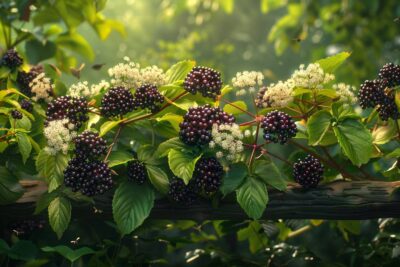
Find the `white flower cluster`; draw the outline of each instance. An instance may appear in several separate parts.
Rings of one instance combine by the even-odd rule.
[[[141,84],[151,84],[157,86],[158,86],[162,85],[166,83],[166,76],[163,70],[160,68],[156,66],[152,66],[141,69]]]
[[[50,121],[48,125],[44,129],[44,135],[47,140],[47,146],[44,150],[51,155],[55,155],[56,153],[60,151],[64,154],[67,154],[69,146],[69,144],[72,140],[77,135],[74,130],[73,132],[74,126],[71,122],[70,124],[68,119],[58,120]]]
[[[68,95],[72,96],[73,97],[82,97],[80,96],[87,97],[92,97],[98,94],[103,89],[109,88],[110,87],[109,83],[103,80],[98,84],[94,84],[89,87],[88,82],[86,81],[71,85],[71,86],[68,90]]]
[[[263,96],[262,106],[266,107],[277,107],[275,108],[283,107],[287,106],[293,99],[292,93],[293,93],[294,86],[293,81],[290,79],[284,82],[280,81],[279,82],[275,84],[271,84],[266,90]]]
[[[255,92],[256,88],[256,86],[262,86],[264,76],[261,72],[251,71],[245,71],[241,72],[238,72],[234,78],[232,80],[232,85],[240,89],[236,93],[237,96],[246,95],[247,91],[251,93]]]
[[[318,63],[312,63],[305,68],[304,64],[300,65],[299,69],[294,72],[291,77],[293,81],[295,87],[313,89],[321,89],[323,85],[335,79],[335,77],[333,74],[325,73]]]
[[[165,84],[166,80],[166,76],[163,70],[156,66],[152,66],[141,69],[139,64],[131,61],[128,57],[124,57],[125,63],[120,63],[113,67],[108,70],[108,73],[111,78],[111,84],[114,86],[122,86],[126,88],[136,88],[144,84],[152,84],[158,86]]]
[[[209,144],[209,147],[213,149],[217,148],[216,157],[221,158],[226,155],[226,159],[230,161],[234,161],[244,149],[242,139],[243,139],[243,135],[238,124],[221,124],[223,125],[214,124],[212,130],[212,140]]]
[[[334,84],[333,87],[337,92],[337,95],[340,96],[340,99],[345,102],[347,102],[351,104],[356,104],[357,102],[357,98],[355,94],[356,88],[353,86],[348,85],[344,83],[340,83],[338,84]]]
[[[37,100],[43,99],[49,103],[52,99],[51,95],[53,88],[50,78],[46,77],[45,73],[41,73],[35,77],[29,85],[34,96],[31,98],[35,101],[39,101]]]
[[[141,75],[140,70],[140,65],[136,63],[130,61],[129,57],[124,57],[124,59],[125,63],[120,63],[113,67],[109,69],[108,68],[108,73],[111,78],[111,84],[115,86],[122,86],[126,88],[135,88],[139,86],[140,86]]]

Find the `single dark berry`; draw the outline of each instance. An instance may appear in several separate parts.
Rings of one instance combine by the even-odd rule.
[[[160,94],[160,93],[155,85],[146,84],[141,86],[135,91],[134,96],[134,109],[142,108],[143,109],[148,108],[151,112],[155,112],[159,110],[160,106],[164,101],[164,96]]]
[[[12,48],[12,49],[7,50],[5,54],[3,56],[1,60],[1,65],[5,66],[12,70],[22,65],[23,63],[23,59],[21,58],[16,50]]]
[[[400,114],[396,104],[395,99],[393,93],[387,93],[380,103],[379,103],[377,111],[381,120],[386,121],[390,118],[395,119],[395,120],[400,118]]]
[[[195,95],[198,92],[202,94],[202,96],[207,97],[214,99],[221,94],[222,82],[220,73],[217,71],[208,67],[196,66],[189,72],[184,81],[184,86],[185,90]]]
[[[224,174],[223,168],[216,158],[212,157],[206,158],[208,157],[201,157],[197,162],[194,170],[192,179],[194,182],[195,187],[198,191],[203,192],[207,194],[211,194],[217,192],[222,183],[222,179]]]
[[[19,120],[23,118],[23,116],[21,112],[17,110],[12,110],[11,113],[12,118],[16,120]]]
[[[323,177],[324,168],[320,161],[309,154],[304,160],[300,159],[295,163],[293,165],[293,174],[295,181],[305,188],[311,188],[316,187]]]
[[[269,107],[269,105],[264,99],[265,92],[266,92],[268,88],[264,86],[260,88],[256,96],[255,103],[258,108],[264,108]]]
[[[389,84],[391,87],[395,86],[400,85],[400,66],[392,63],[387,63],[380,69],[379,74],[379,78],[385,80],[387,80]]]
[[[27,219],[20,221],[16,221],[9,224],[7,228],[8,228],[10,232],[15,234],[16,235],[21,238],[21,237],[26,238],[34,232],[38,230],[43,229],[46,224],[46,221],[41,219],[35,218],[33,219]]]
[[[270,142],[284,144],[290,139],[296,135],[297,131],[297,127],[295,123],[291,117],[287,114],[283,112],[275,110],[276,111],[269,112],[266,116],[262,118],[261,125],[264,131],[264,139]]]
[[[96,160],[90,161],[84,160],[80,158],[74,158],[69,161],[68,165],[64,171],[64,181],[66,186],[71,188],[73,192],[79,191],[83,194],[89,196],[100,195],[111,189],[113,185],[113,181],[111,175],[111,171],[106,163]]]
[[[32,112],[33,110],[33,106],[31,101],[24,99],[23,98],[20,102],[20,104],[21,108],[29,112]]]
[[[76,128],[80,128],[83,123],[86,122],[89,118],[87,114],[88,112],[88,104],[86,100],[82,97],[61,96],[49,103],[46,113],[47,119],[46,117],[45,125],[47,125],[50,121],[63,119],[68,118],[70,123],[75,124]]]
[[[181,140],[185,143],[189,145],[201,145],[208,144],[212,139],[211,132],[213,124],[230,124],[235,122],[235,118],[231,115],[223,111],[218,107],[212,107],[209,105],[203,105],[205,106],[194,107],[190,108],[186,114],[182,123],[180,123],[180,130],[179,135]]]
[[[121,115],[121,116],[129,112],[133,111],[134,107],[134,100],[133,96],[130,91],[122,87],[116,87],[109,89],[107,93],[106,92],[101,101],[101,105],[100,109],[103,116],[110,117],[117,116]]]
[[[75,152],[76,157],[84,159],[95,159],[101,156],[106,154],[107,146],[106,141],[102,138],[96,133],[90,131],[86,131],[75,137],[73,141],[75,145],[74,154]]]
[[[41,65],[37,65],[32,67],[29,71],[29,72],[22,71],[18,71],[17,79],[16,80],[18,87],[21,92],[27,96],[31,97],[33,94],[32,95],[30,84],[40,73],[44,72],[43,68]]]
[[[127,167],[128,175],[128,179],[131,181],[133,181],[139,184],[143,184],[148,178],[147,170],[144,164],[138,160],[134,160],[129,162]]]
[[[384,92],[384,91],[388,84],[386,80],[381,80],[377,79],[375,80],[366,80],[360,87],[360,89],[358,93],[358,97],[360,106],[364,109],[369,108],[373,108],[377,105],[382,102],[383,98],[385,97]]]
[[[189,185],[185,185],[184,181],[182,179],[175,177],[173,177],[169,184],[169,190],[168,194],[169,196],[174,202],[185,205],[187,206],[192,204],[197,201],[198,197],[194,189],[193,188],[193,184],[189,182]]]

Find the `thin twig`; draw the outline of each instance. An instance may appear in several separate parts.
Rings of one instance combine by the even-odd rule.
[[[123,126],[124,125],[120,124],[115,135],[111,144],[108,149],[107,154],[104,159],[104,162],[107,162],[108,159],[115,144],[120,134],[123,127]]]
[[[294,165],[289,161],[275,154],[270,152],[271,151],[265,150],[266,153],[271,156],[279,160],[280,160],[290,166]]]
[[[222,99],[221,100],[221,101],[227,104],[232,106],[233,107],[234,107],[239,110],[254,118],[256,118],[256,115],[246,110],[245,110],[242,108],[229,101]]]

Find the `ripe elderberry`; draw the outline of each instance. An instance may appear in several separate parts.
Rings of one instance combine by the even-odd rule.
[[[317,159],[310,155],[308,155],[304,160],[300,159],[293,164],[293,174],[295,181],[305,188],[311,188],[316,187],[323,177],[324,168],[321,162]]]
[[[265,100],[264,99],[265,92],[266,92],[268,88],[264,86],[260,88],[256,96],[255,103],[258,108],[264,108],[268,106]]]
[[[43,67],[41,65],[37,65],[32,67],[29,71],[29,72],[22,71],[18,71],[17,77],[16,81],[19,89],[22,93],[30,97],[33,95],[31,91],[30,83],[41,73],[44,71]]]
[[[148,177],[147,170],[144,164],[138,160],[134,160],[129,162],[127,167],[128,175],[128,179],[135,182],[139,184],[143,184],[147,179]]]
[[[5,54],[3,56],[1,60],[1,65],[5,66],[12,70],[13,70],[23,64],[23,60],[19,55],[17,51],[13,48],[8,50],[7,50]]]
[[[212,157],[206,158],[208,157],[201,157],[197,162],[194,170],[192,179],[194,183],[196,190],[203,192],[207,194],[211,194],[217,192],[219,188],[222,183],[222,179],[224,174],[223,168],[216,158]]]
[[[287,114],[283,112],[275,110],[275,111],[270,112],[263,118],[261,122],[261,126],[264,130],[264,139],[271,142],[276,143],[285,144],[288,140],[296,135],[297,131],[297,127],[295,123],[291,117]]]
[[[122,87],[115,87],[108,90],[103,97],[101,101],[101,106],[100,108],[102,115],[107,116],[105,117],[121,116],[129,112],[133,111],[134,107],[134,100],[133,96],[130,91]]]
[[[212,107],[209,105],[203,105],[205,106],[194,107],[190,108],[186,114],[185,114],[183,122],[180,123],[180,130],[179,135],[181,140],[185,143],[189,145],[201,145],[208,144],[211,140],[212,137],[211,132],[213,124],[230,124],[235,122],[235,118],[231,115],[223,111],[218,107]]]
[[[377,80],[366,80],[360,87],[360,89],[358,93],[358,97],[360,106],[364,109],[369,108],[373,108],[377,105],[381,103],[385,96],[384,91],[388,84],[387,81],[383,80],[375,79]]]
[[[221,76],[219,72],[213,69],[206,67],[200,66],[196,66],[188,73],[184,81],[184,86],[185,90],[195,95],[198,92],[202,94],[202,96],[207,97],[214,99],[221,94],[222,83]]]
[[[86,131],[75,137],[73,141],[75,145],[75,149],[74,154],[75,152],[76,157],[84,159],[95,159],[105,154],[106,154],[107,146],[106,141],[102,138],[96,133],[90,131]]]
[[[385,80],[387,80],[389,84],[391,87],[395,86],[400,85],[400,66],[392,63],[387,63],[380,69],[379,74],[379,78]]]
[[[12,110],[11,113],[12,118],[16,120],[19,120],[23,118],[23,116],[21,112],[17,110]]]
[[[151,112],[155,112],[159,110],[160,106],[164,101],[164,96],[160,94],[160,93],[155,85],[146,84],[141,86],[135,91],[134,96],[134,109],[142,108],[143,109],[148,108]]]
[[[32,112],[33,110],[33,106],[31,101],[24,99],[23,98],[20,102],[20,104],[21,108],[29,112]]]
[[[113,181],[111,175],[111,171],[106,163],[96,160],[90,161],[84,160],[80,158],[72,158],[69,162],[64,172],[64,181],[66,186],[71,188],[73,192],[79,191],[83,194],[89,196],[100,195],[111,189],[113,185]]]
[[[175,177],[173,177],[169,184],[169,190],[168,194],[169,196],[174,202],[188,206],[189,205],[193,204],[198,198],[197,194],[193,188],[193,184],[191,183],[187,184],[186,186],[182,179]]]
[[[47,119],[46,117],[45,125],[47,125],[50,121],[63,119],[65,118],[69,119],[69,122],[73,124],[78,128],[85,122],[89,119],[88,114],[87,116],[88,110],[88,104],[86,100],[82,97],[61,96],[49,103],[46,113]]]

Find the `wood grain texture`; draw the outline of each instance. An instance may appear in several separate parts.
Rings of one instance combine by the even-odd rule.
[[[353,220],[389,217],[400,217],[400,190],[394,190],[400,188],[400,181],[392,182],[368,181],[358,181],[350,182],[339,181],[323,185],[315,189],[304,190],[295,185],[290,185],[285,193],[270,189],[269,194],[270,201],[262,219],[349,219]],[[190,207],[175,205],[164,199],[157,200],[149,219],[169,219],[174,220],[187,219],[201,221],[210,219],[219,220],[242,220],[249,219],[238,205],[234,194],[222,200],[214,207],[206,200]],[[29,217],[33,213],[35,206],[32,196],[37,196],[35,188],[30,184],[25,195],[20,199],[19,203],[0,207],[0,220],[9,220]],[[109,219],[113,218],[111,205],[112,193],[95,198],[95,207],[102,212],[96,212],[92,204],[74,203],[73,216],[83,218],[93,216],[99,216]],[[43,184],[39,184],[37,190],[43,193]]]

